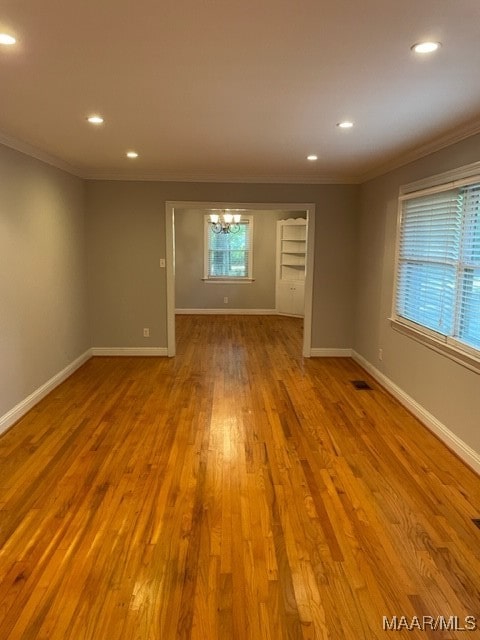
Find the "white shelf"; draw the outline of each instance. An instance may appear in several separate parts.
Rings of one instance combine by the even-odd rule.
[[[303,315],[304,299],[304,288],[306,261],[306,239],[307,231],[306,220],[302,218],[278,221],[277,226],[277,309],[280,313],[292,315]]]
[[[281,266],[285,265],[302,267],[305,269],[306,262],[306,258],[305,254],[282,254],[280,262],[281,262]]]
[[[283,228],[282,240],[287,241],[306,241],[306,224],[304,223],[300,225],[284,225]]]
[[[282,252],[291,253],[299,253],[306,254],[306,241],[299,241],[287,240],[283,239],[282,242],[282,249],[281,247]]]

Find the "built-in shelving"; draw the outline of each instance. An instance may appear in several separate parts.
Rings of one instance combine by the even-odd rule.
[[[293,315],[303,315],[304,299],[304,287],[306,263],[306,244],[307,226],[305,218],[278,221],[277,226],[277,310],[281,313],[285,313]]]

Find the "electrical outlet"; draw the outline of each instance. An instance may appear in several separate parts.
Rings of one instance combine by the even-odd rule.
[[[379,361],[383,361],[383,350],[381,347],[378,351],[378,357]]]
[[[160,268],[165,268],[166,264],[165,266],[165,258],[160,258]]]
[[[147,337],[146,338],[150,337],[150,329],[148,328],[144,328],[143,331],[143,337]]]
[[[224,304],[228,304],[228,297],[224,297]]]

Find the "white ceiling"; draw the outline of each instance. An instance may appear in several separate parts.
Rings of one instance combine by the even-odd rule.
[[[19,43],[14,47],[0,47],[0,141],[57,159],[82,176],[201,180],[356,181],[466,135],[480,131],[480,0],[194,0],[2,0],[0,7],[0,30],[15,34]],[[436,54],[421,58],[409,49],[414,42],[433,39],[444,44]],[[104,115],[105,124],[94,128],[84,118],[95,111]],[[335,123],[347,118],[356,122],[353,130],[341,131]],[[141,156],[134,161],[125,158],[126,150],[135,149]],[[319,155],[316,164],[305,160],[310,152]]]

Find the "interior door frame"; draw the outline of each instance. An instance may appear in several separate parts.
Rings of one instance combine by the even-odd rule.
[[[175,322],[175,212],[184,209],[243,209],[248,212],[259,211],[266,211],[305,212],[307,221],[307,247],[305,285],[305,297],[303,343],[302,356],[311,357],[312,310],[313,306],[313,289],[315,218],[315,203],[259,203],[168,201],[165,204],[166,248],[167,325],[167,355],[172,358],[176,353]]]

